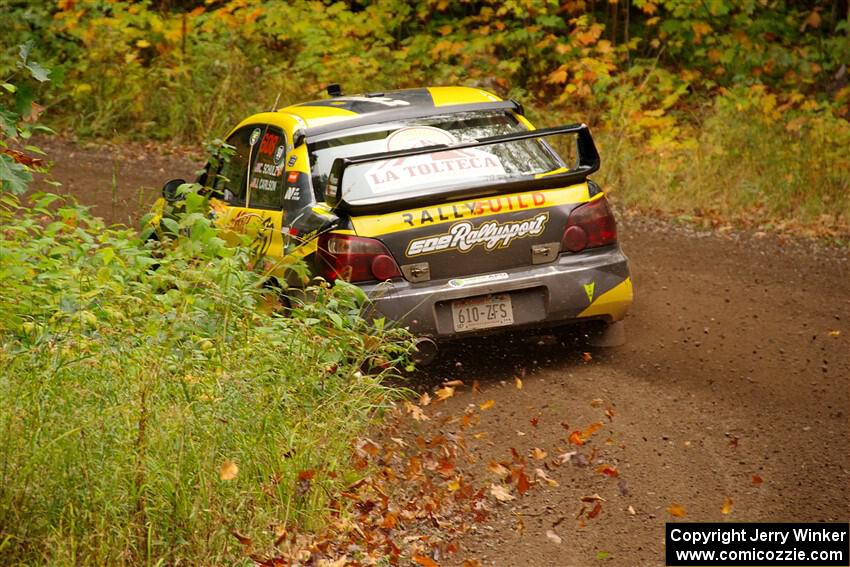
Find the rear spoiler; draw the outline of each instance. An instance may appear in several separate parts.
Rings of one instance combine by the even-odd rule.
[[[444,202],[518,192],[558,188],[585,182],[588,176],[599,169],[601,160],[589,130],[586,124],[574,124],[496,136],[450,145],[439,145],[386,152],[336,159],[332,166],[325,193],[327,203],[334,208],[347,213],[358,214],[379,214]],[[533,139],[562,134],[577,134],[577,163],[571,170],[561,173],[497,182],[480,181],[453,188],[424,189],[420,192],[407,196],[389,195],[346,201],[342,195],[342,181],[346,171],[350,166],[453,150],[459,150],[510,142]]]

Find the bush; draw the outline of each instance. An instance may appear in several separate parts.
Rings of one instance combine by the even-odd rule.
[[[758,87],[728,91],[715,99],[714,104],[700,113],[698,126],[691,126],[678,119],[673,111],[647,111],[637,108],[611,121],[618,128],[601,136],[604,186],[614,189],[622,202],[636,209],[718,216],[727,219],[747,220],[759,225],[793,224],[809,227],[813,233],[822,236],[846,234],[850,218],[850,167],[842,157],[850,143],[850,123],[833,115],[826,106],[812,103],[801,109],[779,104],[777,97]]]
[[[205,199],[190,193],[185,214],[175,220],[182,237],[144,245],[134,230],[107,227],[81,207],[44,194],[26,208],[14,196],[0,195],[0,413],[0,563],[48,563],[60,565],[147,564],[231,564],[242,560],[249,537],[252,549],[267,547],[285,530],[307,530],[326,521],[334,506],[328,495],[356,478],[349,461],[350,443],[399,392],[381,383],[405,357],[408,347],[404,334],[360,318],[362,299],[348,284],[315,287],[316,302],[295,306],[282,317],[261,276],[246,269],[252,259],[246,249],[225,247],[204,212]],[[364,371],[379,364],[387,370]]]

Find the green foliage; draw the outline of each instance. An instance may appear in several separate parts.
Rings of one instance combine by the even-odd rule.
[[[608,117],[615,129],[599,138],[604,159],[601,182],[625,204],[636,210],[675,212],[704,217],[707,222],[738,220],[757,226],[783,226],[830,238],[847,234],[847,222],[850,216],[850,167],[843,156],[850,142],[850,123],[834,115],[825,103],[806,110],[794,109],[761,86],[731,90],[716,98],[704,121],[694,126],[682,122],[672,112],[661,109],[654,111],[641,111],[641,92],[629,97],[624,91],[621,109]],[[663,94],[664,87],[653,90]],[[646,131],[656,131],[648,137]]]
[[[33,42],[29,42],[18,46],[18,56],[15,62],[15,68],[10,75],[0,81],[0,192],[5,191],[20,195],[25,192],[28,184],[32,179],[31,171],[39,163],[20,151],[10,149],[10,143],[28,140],[35,131],[51,131],[36,123],[43,108],[34,103],[34,91],[28,78],[40,83],[47,82],[50,72],[29,57]],[[26,146],[26,150],[37,153],[42,153],[36,146]],[[18,80],[17,76],[23,70],[28,77]]]
[[[350,443],[398,392],[381,384],[396,364],[404,364],[409,347],[403,333],[362,319],[363,298],[344,285],[313,287],[311,303],[295,303],[284,317],[261,275],[247,269],[251,254],[246,249],[225,247],[208,219],[205,198],[191,192],[186,195],[185,212],[175,217],[170,231],[160,231],[160,241],[145,242],[131,229],[107,228],[83,208],[53,195],[37,195],[28,207],[10,194],[0,196],[0,437],[0,563],[73,565],[136,564],[234,564],[244,553],[231,531],[253,538],[253,550],[271,549],[276,527],[307,530],[325,521],[331,504],[328,495],[356,479],[349,463]]]

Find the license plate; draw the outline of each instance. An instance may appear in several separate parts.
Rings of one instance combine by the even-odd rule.
[[[469,299],[456,300],[451,303],[454,328],[457,332],[511,325],[514,321],[510,295],[493,295]]]

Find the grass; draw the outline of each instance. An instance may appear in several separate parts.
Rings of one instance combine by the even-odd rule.
[[[46,198],[29,209],[6,195],[0,206],[0,314],[0,563],[70,565],[175,564],[240,564],[248,551],[271,550],[281,532],[295,533],[322,525],[337,506],[329,496],[358,477],[349,460],[351,444],[399,392],[382,383],[394,364],[403,362],[407,346],[402,335],[360,318],[361,299],[349,286],[317,287],[315,303],[297,306],[284,318],[268,306],[274,298],[263,292],[262,277],[245,269],[251,259],[246,250],[224,248],[208,220],[199,212],[204,203],[199,197],[179,223],[190,236],[172,240],[160,229],[161,246],[143,246],[134,230],[106,228],[80,207]],[[374,358],[391,362],[387,371],[362,372]]]
[[[743,99],[728,95],[715,100],[713,106],[703,111],[693,125],[672,125],[671,130],[647,131],[628,123],[628,119],[610,121],[597,137],[604,165],[599,178],[604,187],[614,192],[620,203],[633,210],[674,215],[682,214],[722,222],[738,222],[751,227],[766,229],[779,228],[835,241],[850,240],[850,167],[843,156],[850,145],[850,123],[827,112],[810,111],[781,114],[765,110],[758,99]]]

